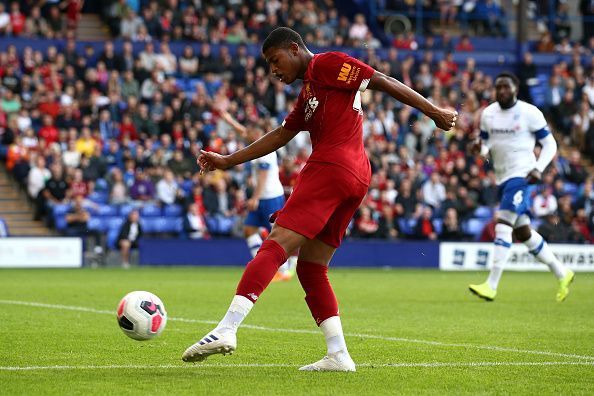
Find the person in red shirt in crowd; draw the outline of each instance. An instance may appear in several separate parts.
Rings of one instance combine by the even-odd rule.
[[[20,11],[20,7],[19,2],[15,1],[11,3],[10,21],[11,27],[11,34],[14,36],[19,36],[24,31],[26,18],[24,14]]]
[[[66,9],[66,17],[67,29],[71,30],[75,30],[77,28],[78,22],[80,18],[80,14],[84,5],[84,0],[68,0],[60,5],[64,9]]]
[[[465,52],[470,52],[474,51],[474,47],[468,35],[462,35],[460,40],[456,46],[456,48],[455,46],[456,51]]]
[[[90,187],[88,183],[83,179],[83,171],[79,168],[74,171],[73,179],[70,185],[70,196],[73,198],[77,196],[81,196],[85,198],[89,195],[90,191]]]
[[[339,246],[354,213],[367,193],[371,177],[371,167],[363,146],[361,93],[367,89],[382,91],[408,105],[413,106],[434,120],[438,128],[449,130],[456,124],[457,112],[437,107],[406,85],[341,52],[311,53],[298,33],[286,27],[280,27],[272,31],[263,43],[262,53],[273,75],[287,85],[298,79],[303,80],[303,86],[293,109],[280,126],[248,146],[227,156],[202,150],[198,160],[202,172],[229,168],[260,157],[283,147],[301,131],[309,131],[312,144],[312,153],[300,174],[295,189],[282,209],[270,219],[275,222],[271,233],[263,243],[255,258],[248,263],[227,313],[217,327],[183,353],[182,358],[186,362],[201,361],[213,354],[232,353],[237,347],[236,333],[239,326],[290,253],[300,248],[297,269],[297,275],[306,295],[305,299],[315,321],[325,335],[328,355],[319,361],[301,368],[305,371],[355,371],[355,364],[348,353],[338,312],[338,303],[327,276],[329,262]]]
[[[59,115],[60,111],[60,104],[56,100],[56,96],[53,91],[49,91],[44,95],[42,96],[42,100],[38,107],[39,111],[43,114],[49,115],[53,120]]]
[[[43,116],[43,126],[39,130],[39,138],[45,140],[46,144],[46,147],[49,147],[53,143],[57,142],[59,139],[59,132],[55,125],[51,116],[47,114]]]
[[[296,165],[292,157],[287,156],[282,159],[281,164],[279,171],[279,178],[283,187],[284,191],[285,201],[288,199],[296,183],[299,173],[296,169]]]
[[[137,141],[139,138],[135,125],[132,119],[128,113],[124,113],[120,127],[120,132],[117,140],[121,143],[126,138],[131,141]]]
[[[440,81],[441,85],[445,87],[449,87],[454,81],[454,77],[450,71],[448,64],[446,60],[441,60],[438,65],[438,70],[434,73],[434,77]]]

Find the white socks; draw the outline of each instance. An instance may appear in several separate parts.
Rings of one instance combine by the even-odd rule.
[[[259,249],[263,242],[261,236],[257,233],[254,234],[246,238],[246,241],[251,254],[253,259],[255,257]]]
[[[534,230],[531,230],[531,238],[524,242],[531,254],[532,254],[541,262],[547,265],[558,279],[564,278],[567,273],[566,269],[556,257],[546,242],[540,234]]]
[[[512,243],[512,234],[513,230],[511,226],[501,223],[497,223],[495,227],[495,242],[494,262],[487,280],[488,284],[493,290],[497,289],[505,264],[508,260]]]
[[[235,295],[226,314],[219,324],[217,325],[216,330],[222,333],[231,332],[236,333],[238,328],[255,304],[245,296]]]
[[[348,354],[348,350],[347,349],[339,316],[333,316],[323,321],[319,326],[323,333],[327,344],[327,349],[328,355],[333,354],[340,352]]]

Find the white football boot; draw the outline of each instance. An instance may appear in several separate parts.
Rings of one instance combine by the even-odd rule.
[[[343,352],[339,352],[335,353],[329,354],[322,359],[314,363],[304,366],[299,369],[301,371],[334,371],[355,372],[356,368],[355,364],[351,358],[348,354]]]
[[[226,332],[222,334],[215,330],[213,330],[199,341],[186,349],[182,356],[182,360],[186,362],[199,362],[205,360],[208,356],[216,354],[223,354],[221,355],[231,354],[235,351],[237,344],[236,334],[233,332]]]

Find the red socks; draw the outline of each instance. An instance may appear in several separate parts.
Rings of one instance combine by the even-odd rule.
[[[332,288],[327,277],[328,267],[323,265],[299,260],[296,271],[301,284],[306,294],[305,299],[308,306],[315,321],[318,326],[325,320],[331,317],[339,315],[338,307],[338,303]]]
[[[255,303],[260,295],[269,284],[280,266],[287,260],[287,255],[281,245],[274,241],[267,239],[262,244],[255,258],[248,263],[237,288],[236,295],[240,295],[249,299]]]

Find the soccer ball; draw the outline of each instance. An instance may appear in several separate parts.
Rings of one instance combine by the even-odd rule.
[[[117,314],[117,320],[120,328],[127,336],[136,340],[148,340],[157,336],[162,332],[166,325],[167,319],[167,313],[161,300],[155,295],[146,291],[133,291],[124,296],[118,305]]]

